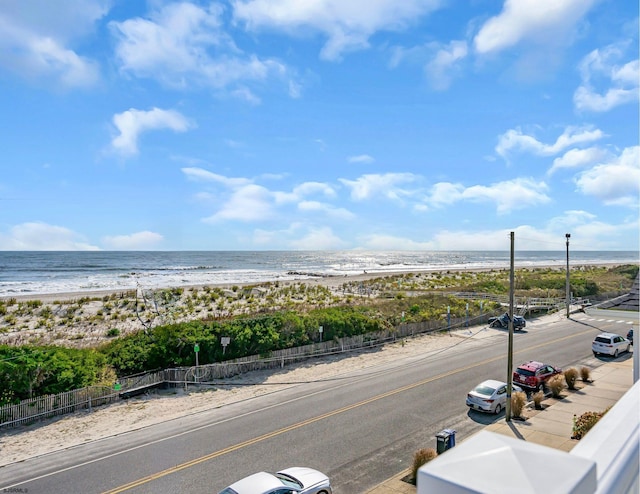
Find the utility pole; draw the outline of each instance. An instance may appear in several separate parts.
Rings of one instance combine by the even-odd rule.
[[[570,286],[569,263],[569,243],[570,233],[565,233],[566,241],[566,317],[569,318],[570,316]]]
[[[513,317],[514,295],[514,232],[510,232],[510,281],[509,304],[509,321],[508,328],[509,332],[508,341],[508,353],[507,376],[507,391],[505,417],[507,422],[511,422],[511,398],[513,385],[512,384],[513,378],[512,374],[513,360]]]

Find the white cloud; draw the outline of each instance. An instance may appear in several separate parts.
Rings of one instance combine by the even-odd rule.
[[[425,73],[433,88],[437,90],[444,90],[449,87],[455,74],[459,69],[459,64],[467,55],[467,43],[464,41],[459,41],[453,40],[447,45],[438,48],[436,53],[432,60],[425,65]]]
[[[183,115],[176,111],[172,110],[166,110],[155,108],[149,111],[138,110],[133,108],[122,113],[113,115],[113,123],[120,133],[120,134],[112,139],[112,146],[115,151],[126,156],[134,155],[138,153],[138,138],[144,132],[151,130],[166,129],[170,129],[176,132],[184,132],[193,127],[193,124],[188,121]]]
[[[571,242],[575,249],[584,250],[614,250],[633,233],[638,231],[640,219],[636,217],[618,224],[608,223],[598,220],[596,216],[588,212],[572,210],[553,218],[539,226],[526,225],[515,225],[511,228],[490,229],[477,231],[444,229],[436,232],[428,240],[420,241],[384,235],[373,235],[364,239],[365,247],[373,249],[412,250],[469,250],[473,251],[482,250],[510,250],[510,233],[514,232],[515,250],[537,250],[564,251],[566,241],[565,233],[571,233]],[[637,248],[637,244],[629,246],[630,250]]]
[[[324,183],[318,182],[306,182],[299,185],[295,186],[291,192],[275,191],[272,193],[277,204],[283,204],[297,202],[308,196],[319,194],[328,197],[335,197],[336,195],[335,190],[330,186]]]
[[[12,227],[7,234],[0,233],[0,250],[69,251],[101,250],[99,248],[86,242],[83,236],[67,228],[55,225],[51,225],[40,222],[27,222]]]
[[[296,198],[300,198],[305,197],[309,195],[316,194],[321,194],[327,197],[335,197],[336,194],[334,189],[329,185],[325,183],[317,182],[305,182],[301,184],[294,187],[293,192]]]
[[[301,201],[298,205],[298,210],[306,212],[320,212],[325,214],[330,217],[343,220],[351,220],[355,218],[355,214],[344,208],[337,208],[329,204],[316,201]]]
[[[601,50],[596,49],[587,55],[580,64],[580,70],[582,82],[574,94],[574,105],[578,111],[606,112],[619,105],[638,101],[640,74],[640,64],[638,59],[629,61],[621,65],[616,64],[623,56],[623,45],[610,45]],[[595,87],[600,86],[600,93]]]
[[[462,199],[465,189],[465,187],[461,184],[456,184],[445,182],[441,182],[432,186],[432,187],[429,193],[429,204],[435,207],[440,207],[445,205],[452,204]]]
[[[204,219],[205,222],[212,223],[224,220],[235,220],[244,222],[261,221],[266,220],[272,217],[274,213],[273,208],[273,195],[265,188],[261,186],[253,184],[249,184],[234,190],[230,197],[220,210],[214,214]]]
[[[348,157],[348,162],[351,163],[372,163],[375,161],[374,158],[367,154],[360,154],[362,155],[357,155]]]
[[[60,86],[66,88],[84,87],[94,85],[99,78],[99,68],[96,62],[77,53],[71,46],[74,42],[93,30],[96,22],[107,14],[110,2],[103,0],[69,0],[61,4],[43,0],[33,0],[26,2],[19,0],[3,0],[0,5],[0,65],[28,79],[54,81]]]
[[[257,96],[249,89],[245,87],[241,87],[231,91],[230,94],[234,97],[238,99],[242,100],[252,105],[256,106],[261,104],[261,99]]]
[[[376,196],[380,196],[395,200],[412,195],[411,191],[398,187],[399,184],[414,183],[419,177],[410,173],[388,173],[386,174],[369,174],[363,175],[356,180],[340,179],[338,180],[351,190],[351,198],[356,201],[360,201],[372,198]]]
[[[563,43],[571,35],[582,18],[598,0],[505,0],[502,12],[498,15],[491,18],[483,25],[474,39],[475,48],[478,53],[483,54],[501,51],[526,41],[533,44],[544,45]]]
[[[202,85],[217,88],[224,88],[240,81],[260,81],[272,76],[283,76],[286,72],[286,67],[275,60],[262,60],[255,56],[243,54],[224,31],[222,25],[223,6],[211,2],[206,8],[190,3],[169,3],[150,14],[148,19],[139,18],[129,19],[123,22],[110,22],[111,31],[117,39],[116,52],[122,71],[141,77],[155,78],[172,87],[183,87],[193,85]],[[237,95],[254,104],[256,97],[244,88]]]
[[[163,236],[157,233],[147,231],[143,231],[128,235],[107,236],[102,239],[104,246],[113,250],[149,250],[164,240]]]
[[[309,232],[303,237],[296,240],[292,240],[290,243],[291,248],[303,250],[332,250],[344,248],[347,244],[339,238],[329,227],[323,227],[319,228],[311,228]]]
[[[534,137],[523,133],[521,128],[511,129],[498,137],[498,143],[495,149],[498,155],[507,160],[510,153],[517,151],[522,152],[528,152],[540,156],[551,156],[559,153],[571,146],[596,141],[606,136],[601,130],[589,126],[577,127],[568,126],[564,131],[556,140],[554,144],[545,144],[541,142]]]
[[[437,9],[441,4],[440,0],[316,0],[311,2],[295,0],[251,0],[243,1],[237,0],[232,3],[235,19],[245,23],[249,30],[268,29],[281,30],[288,33],[297,32],[306,35],[309,31],[321,33],[328,38],[319,56],[326,60],[340,60],[345,53],[368,48],[370,37],[379,31],[399,31],[419,18]]]
[[[215,199],[224,202],[219,210],[214,214],[203,220],[207,222],[217,222],[223,220],[236,220],[246,222],[267,220],[274,217],[278,207],[285,205],[298,203],[298,211],[321,211],[330,216],[338,218],[348,219],[352,217],[352,213],[342,208],[337,208],[327,204],[315,201],[307,201],[306,197],[316,195],[332,198],[336,197],[336,192],[330,185],[319,182],[305,182],[296,186],[290,191],[274,191],[260,185],[255,184],[253,179],[245,178],[230,178],[196,167],[186,167],[181,170],[189,180],[198,182],[222,185],[226,190],[216,196],[208,192],[198,192],[195,197],[204,202],[211,202]]]
[[[516,210],[547,203],[551,200],[547,194],[548,186],[543,182],[537,182],[532,179],[518,178],[513,180],[497,183],[490,186],[477,185],[466,188],[459,184],[443,183],[435,184],[432,188],[427,203],[432,206],[439,207],[461,201],[478,202],[492,202],[496,204],[498,214],[504,214]]]
[[[231,178],[208,171],[201,168],[193,167],[185,167],[180,170],[186,175],[188,179],[196,181],[213,182],[219,183],[227,187],[234,188],[245,186],[252,183],[252,180],[241,177],[237,178],[233,177]]]
[[[597,147],[591,147],[584,149],[571,149],[560,157],[554,159],[552,167],[546,172],[550,175],[562,168],[572,169],[591,165],[599,161],[606,159],[609,154],[607,150]]]
[[[602,200],[606,205],[622,205],[634,207],[638,207],[638,202],[640,190],[640,147],[636,146],[624,149],[620,156],[616,157],[607,163],[596,166],[578,176],[576,180],[577,187],[583,194],[594,196]]]

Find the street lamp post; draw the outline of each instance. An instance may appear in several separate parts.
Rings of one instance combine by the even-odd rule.
[[[566,241],[566,317],[569,318],[570,316],[570,286],[569,263],[569,243],[570,233],[565,233]]]

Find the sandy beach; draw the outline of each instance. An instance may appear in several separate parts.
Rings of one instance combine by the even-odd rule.
[[[455,281],[465,278],[468,282],[478,276],[505,277],[509,269],[492,269],[470,268],[461,270],[399,271],[380,273],[364,273],[347,276],[319,276],[279,282],[197,285],[145,290],[141,288],[124,291],[109,290],[25,295],[0,299],[6,311],[0,321],[0,344],[17,345],[31,344],[38,345],[54,344],[78,348],[96,347],[116,336],[121,336],[156,325],[199,319],[212,319],[291,308],[291,303],[305,309],[334,305],[345,300],[375,300],[386,292],[392,296],[403,290],[416,292],[447,289],[447,278],[455,287]],[[171,292],[170,302],[164,298],[158,303],[158,297],[164,292]],[[614,267],[618,263],[601,263],[594,267]],[[549,265],[535,268],[563,270],[557,266]],[[578,271],[582,266],[572,266]]]
[[[397,288],[396,280],[410,277],[413,281],[427,283],[441,273],[435,272],[398,272],[381,274],[371,273],[349,276],[329,276],[306,278],[294,281],[242,284],[201,285],[149,290],[110,291],[106,290],[21,296],[3,299],[8,312],[0,321],[0,344],[18,345],[29,344],[55,344],[79,348],[94,347],[109,340],[109,332],[116,328],[119,336],[143,329],[148,320],[150,325],[199,319],[227,317],[254,312],[280,310],[290,302],[307,308],[328,305],[347,298],[373,299],[390,287]],[[165,290],[176,291],[175,299],[168,303],[164,301],[157,304],[151,299]]]

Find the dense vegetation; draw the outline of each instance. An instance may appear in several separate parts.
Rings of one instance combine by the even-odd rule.
[[[87,349],[28,345],[16,346],[0,345],[0,405],[40,395],[57,393],[90,385],[102,384],[111,385],[116,377],[154,369],[193,365],[195,357],[193,349],[195,344],[199,344],[199,362],[203,364],[222,361],[255,354],[266,355],[273,351],[308,344],[320,339],[318,328],[322,326],[324,340],[394,328],[401,322],[417,322],[429,320],[444,320],[448,309],[454,318],[500,311],[500,305],[494,302],[464,299],[449,294],[434,292],[432,284],[427,291],[420,284],[420,274],[407,274],[392,279],[378,279],[369,281],[385,288],[378,297],[356,299],[349,297],[332,307],[288,309],[263,314],[213,319],[196,320],[159,326],[113,339],[99,348]],[[587,297],[629,289],[638,273],[638,265],[610,268],[590,268],[571,272],[571,289],[575,297]],[[484,273],[449,273],[435,277],[435,284],[450,291],[454,286],[458,291],[499,294],[505,294],[509,292],[508,271],[491,271]],[[560,296],[565,291],[565,271],[555,269],[525,270],[517,271],[515,291],[518,295],[541,296]],[[223,350],[221,337],[230,337],[230,344]]]

